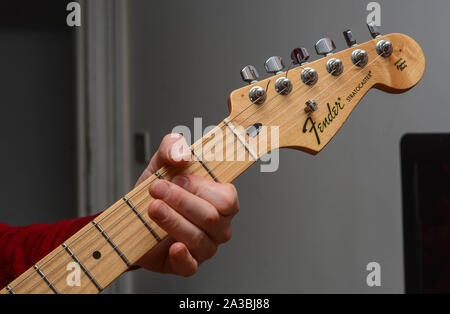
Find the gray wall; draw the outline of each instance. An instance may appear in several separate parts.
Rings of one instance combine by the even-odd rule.
[[[449,132],[450,109],[446,98],[449,68],[446,52],[450,50],[447,15],[450,11],[450,2],[443,0],[428,2],[417,0],[382,1],[382,27],[385,33],[398,32],[409,34],[421,44],[427,57],[428,67],[423,81],[414,89],[404,95],[390,95],[374,90],[360,104],[348,122],[330,145],[316,157],[295,151],[282,150],[280,170],[275,173],[262,175],[257,164],[235,182],[239,191],[242,210],[234,222],[234,235],[232,241],[222,247],[214,259],[204,264],[197,275],[188,279],[139,271],[134,273],[136,292],[244,293],[359,292],[365,293],[390,292],[403,293],[403,269],[399,141],[406,132]],[[132,0],[130,4],[131,80],[134,131],[146,130],[150,132],[154,151],[162,137],[178,124],[193,126],[193,117],[203,117],[205,126],[217,123],[227,116],[227,97],[232,90],[242,86],[239,76],[240,68],[249,63],[257,65],[261,73],[264,60],[271,55],[280,55],[287,59],[292,48],[301,45],[311,49],[317,39],[328,36],[334,39],[339,49],[345,48],[342,31],[351,27],[360,43],[370,39],[365,25],[367,1],[348,0],[344,1],[319,0],[313,1],[171,1]],[[366,265],[373,261],[380,262],[382,269],[382,288],[368,288],[366,284]]]

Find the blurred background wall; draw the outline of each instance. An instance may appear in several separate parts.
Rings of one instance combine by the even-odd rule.
[[[0,33],[3,124],[2,138],[3,192],[11,201],[0,213],[1,222],[13,224],[25,224],[70,218],[82,214],[104,209],[131,187],[145,166],[132,158],[135,134],[147,134],[150,142],[149,156],[156,150],[163,136],[179,124],[193,127],[194,117],[202,117],[204,126],[218,123],[228,115],[227,99],[230,92],[242,86],[238,71],[247,64],[254,64],[262,75],[264,60],[273,55],[280,55],[287,61],[293,47],[304,46],[312,52],[314,43],[323,36],[333,38],[339,50],[346,48],[341,32],[350,27],[360,43],[370,39],[365,23],[367,1],[351,0],[334,1],[254,0],[202,1],[80,0],[83,7],[83,25],[74,31],[77,45],[71,46],[65,39],[51,40],[53,30],[10,51],[14,34],[9,26],[2,26]],[[450,63],[445,53],[450,47],[447,34],[448,1],[397,0],[380,2],[383,33],[399,32],[408,34],[418,41],[424,49],[428,64],[424,79],[416,88],[403,95],[388,95],[374,89],[363,100],[335,139],[316,158],[297,151],[283,150],[280,155],[280,169],[274,173],[260,173],[258,163],[235,182],[240,194],[241,210],[234,223],[234,238],[221,248],[215,258],[205,263],[194,277],[184,278],[141,271],[125,274],[116,291],[148,293],[346,293],[400,293],[404,292],[399,142],[405,133],[449,132],[450,111],[446,99]],[[61,188],[60,209],[38,201],[47,191],[29,189],[26,201],[16,201],[21,195],[10,183],[32,178],[42,189]],[[20,87],[29,73],[25,68],[16,83],[11,79],[25,62],[41,63],[52,55],[46,67],[33,69],[34,79],[28,86],[41,82],[46,97],[23,97]],[[377,261],[381,266],[382,287],[369,288],[366,283],[366,264]],[[48,112],[38,110],[31,122],[52,127],[47,135],[45,128],[39,128],[38,139],[32,139],[23,114],[44,107]],[[57,72],[66,65],[61,56],[69,56],[68,62],[77,66],[77,72]],[[66,12],[63,7],[58,9],[56,24],[65,25]],[[67,116],[65,125],[47,124]],[[67,79],[66,90],[61,89],[63,78]],[[33,145],[51,140],[49,146]],[[8,64],[15,60],[16,65],[8,71]],[[40,165],[44,173],[33,173]],[[22,39],[35,32],[33,27]],[[8,120],[22,122],[8,125]],[[66,108],[62,113],[53,108]]]

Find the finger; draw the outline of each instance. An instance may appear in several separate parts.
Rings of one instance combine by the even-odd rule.
[[[159,270],[163,271],[166,264],[166,258],[163,258],[163,256],[166,256],[169,249],[171,245],[176,241],[171,237],[166,237],[148,252],[138,260],[135,264],[136,265],[152,270]],[[169,273],[169,270],[165,271]]]
[[[190,175],[182,175],[174,178],[172,182],[182,187],[189,192],[211,203],[219,212],[222,216],[234,216],[239,210],[239,203],[236,189],[233,184],[225,183],[221,184],[200,176]]]
[[[148,213],[151,218],[164,230],[177,241],[185,244],[196,260],[200,263],[207,259],[211,258],[217,250],[217,245],[208,237],[209,236],[177,212],[163,201],[156,199],[150,204]]]
[[[188,249],[183,243],[177,242],[172,245],[169,250],[169,261],[171,269],[174,273],[181,276],[188,277],[193,275],[197,272],[198,266],[197,261],[193,258]]]
[[[158,150],[153,157],[149,165],[149,170],[153,173],[165,165],[179,166],[185,164],[191,160],[191,152],[183,136],[179,134],[170,134],[166,135],[162,141]]]
[[[161,143],[159,148],[152,158],[152,159],[148,166],[137,181],[136,186],[140,184],[146,180],[163,166],[166,165],[180,166],[186,164],[191,158],[191,152],[183,136],[179,134],[170,134],[165,136]]]
[[[211,203],[187,191],[175,184],[162,180],[156,180],[150,187],[150,193],[153,198],[162,200],[191,222],[207,233],[215,242],[222,243],[227,242],[229,239],[228,235],[229,231],[230,219],[223,217]]]

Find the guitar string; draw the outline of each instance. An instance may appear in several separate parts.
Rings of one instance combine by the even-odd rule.
[[[251,104],[232,119],[231,121],[235,119],[253,105],[254,104]],[[247,120],[252,116],[262,109],[263,106],[260,106],[256,112],[255,112],[250,116],[246,118],[243,122]],[[130,195],[130,199],[141,192],[145,187],[137,191],[131,196]],[[207,138],[202,140],[198,146],[197,144],[197,147],[203,144],[203,141],[207,141],[211,138],[209,137]],[[312,88],[307,91],[304,96],[310,92],[318,86],[316,84],[316,86]],[[108,215],[104,217],[98,222],[100,222],[106,219],[109,215]],[[117,209],[122,207],[125,204],[120,204]],[[327,86],[326,89],[322,91],[319,95],[326,91],[328,88]],[[152,180],[152,181],[147,184],[148,187],[155,179]],[[72,241],[70,245],[74,244],[76,240]],[[164,173],[165,174],[171,169],[167,169]],[[294,93],[301,89],[297,88],[294,92]],[[336,80],[330,85],[332,85],[338,81]],[[226,127],[226,125],[222,125],[221,129],[225,127]],[[279,95],[275,95],[270,101],[274,98],[278,96]],[[270,112],[274,110],[277,107],[274,107]],[[86,233],[90,231],[91,230],[86,230],[85,234]],[[55,256],[59,254],[61,252],[59,252],[55,254]],[[138,205],[145,201],[145,198],[143,201],[138,204]],[[21,283],[18,283],[18,284],[13,287],[16,287]],[[226,148],[228,147],[228,143],[227,141]],[[323,79],[325,79],[329,76],[331,75],[329,74],[328,76]],[[286,109],[282,112],[284,112],[288,109]],[[235,140],[234,142],[233,140],[233,146],[234,144]],[[51,259],[47,261],[48,263]],[[220,164],[217,166],[216,167],[220,166]],[[269,102],[265,104],[267,105]],[[277,105],[277,106],[281,104],[281,103]],[[90,228],[92,229],[94,226]],[[113,213],[112,211],[111,214]]]
[[[137,187],[138,188],[129,198],[130,201],[137,195],[145,189],[149,187],[157,178],[153,173],[153,180],[147,179],[150,182],[144,184],[145,180],[142,185]],[[14,284],[11,288],[14,290],[26,280],[27,280],[31,277],[39,275],[35,272],[30,272],[28,275],[21,279],[18,283]],[[99,223],[110,216],[115,212],[123,207],[127,208],[128,204],[121,203],[121,204],[112,209],[108,214],[99,221]],[[94,228],[96,226],[91,226],[85,231],[76,237],[68,246],[73,245],[76,241]],[[61,249],[60,250],[43,263],[42,263],[40,267],[44,266],[66,250]],[[229,121],[234,121],[235,119],[254,105],[258,104],[252,103],[245,108]],[[208,141],[210,138],[210,136],[206,138],[202,138],[200,143],[197,146],[197,147],[203,144],[204,141]],[[271,101],[279,95],[274,95],[271,99],[263,105],[268,105]],[[168,169],[159,175],[163,176],[172,169]],[[226,127],[227,125],[225,124],[221,126],[221,129]],[[195,152],[196,147],[190,148]],[[270,85],[270,79],[268,83]],[[195,146],[198,143],[194,143]],[[184,168],[180,167],[180,170]]]
[[[234,141],[233,144],[234,146]],[[227,145],[228,147],[228,142]],[[137,194],[136,192],[135,194]],[[106,218],[105,216],[104,218]],[[247,119],[248,119],[248,118],[247,117]],[[195,172],[195,171],[194,170],[194,172]],[[150,183],[151,183],[151,182],[150,181]]]
[[[344,77],[345,74],[349,74],[350,73],[352,69],[357,67],[359,62],[355,63],[357,64],[353,64],[351,68],[335,80],[332,83],[322,90],[323,91],[314,97],[315,98],[316,98],[322,94]],[[295,102],[293,103],[288,104],[284,110],[279,113],[273,118],[268,122],[266,124],[268,125],[273,121],[284,114],[288,109],[289,111],[289,106],[292,104],[296,104]],[[315,87],[309,90],[304,94],[301,96],[303,97],[310,93],[316,86]],[[352,78],[368,67],[366,65],[365,67],[355,74]],[[378,58],[382,56],[383,55],[378,55],[369,65],[376,61]],[[269,113],[278,107],[274,106],[269,112]],[[370,49],[372,50],[367,50],[370,52],[376,51],[376,49]],[[325,79],[332,75],[333,71],[329,75],[323,79]],[[242,122],[241,125],[245,122],[248,118]],[[212,171],[210,172],[214,172],[214,168],[210,170]],[[285,123],[280,123],[281,126]],[[228,144],[229,143],[226,143],[226,149]],[[220,151],[218,152],[220,153],[224,150]],[[201,166],[197,167],[201,169]],[[293,113],[296,114],[297,112]],[[264,114],[267,115],[268,113]],[[228,166],[231,167],[232,165]]]
[[[122,233],[131,224],[136,222],[136,219],[131,216],[130,215],[128,211],[125,213],[106,228],[103,230],[108,231],[119,222],[123,222],[125,223],[120,229],[109,235],[110,238],[113,239],[118,235]],[[90,253],[82,257],[81,254],[89,243],[85,243],[82,247],[77,249],[76,253],[81,261],[87,260],[91,255]],[[139,231],[135,231],[132,236],[129,236],[122,241],[116,244],[119,249],[125,243],[131,239],[136,236]],[[52,280],[52,285],[57,286],[61,279],[65,278],[67,274],[63,273],[56,278]],[[93,249],[89,248],[90,251],[101,251],[105,247],[109,246],[103,242]],[[28,289],[28,290],[24,292],[26,294],[31,291],[35,288],[40,288],[39,284],[43,284],[41,280],[39,280]],[[150,202],[153,200],[149,197],[146,197],[134,207],[139,210],[142,204],[148,201]],[[46,272],[47,278],[56,270],[65,263],[65,260],[48,272]],[[109,250],[109,252],[101,256],[105,259],[112,254],[118,254],[113,250]],[[152,237],[151,243],[152,247],[157,241]],[[100,264],[97,264],[90,268],[89,268],[91,272]],[[142,211],[140,211],[140,214],[143,214],[148,207],[147,204]],[[117,259],[114,265],[118,263],[123,263],[122,259]],[[60,291],[60,293],[65,291],[71,287],[67,287]],[[141,230],[146,231],[146,228],[141,228],[145,225],[140,225]],[[143,238],[147,237],[150,235],[146,232]],[[138,244],[127,247],[132,249]],[[49,288],[47,286],[43,286],[44,290]],[[222,171],[220,174],[224,173],[226,171]],[[66,261],[71,260],[69,257]],[[134,242],[139,243],[139,240]],[[207,173],[205,176],[209,176]],[[127,219],[131,217],[131,220]]]
[[[366,69],[364,68],[362,69],[356,73],[348,80],[343,85],[339,87],[340,89],[344,87],[351,79]],[[127,241],[133,237],[131,236],[129,236],[126,238],[121,242],[120,242],[121,244],[126,242]],[[379,59],[381,56],[381,55],[377,57],[367,66],[369,66]],[[227,167],[220,172],[220,174],[226,173],[229,167]],[[122,229],[115,233],[117,234],[121,233],[127,226],[124,226]],[[146,209],[146,208],[139,213],[143,214]],[[237,173],[241,172],[239,171],[241,170],[237,171],[235,172]],[[219,164],[216,168],[221,165],[223,164]],[[291,129],[289,129],[285,132],[287,132]],[[151,198],[150,201],[152,201]],[[318,95],[320,95],[319,93]],[[246,164],[245,166],[247,166]],[[142,226],[141,228],[143,228]],[[110,253],[112,253],[111,251]]]
[[[130,215],[130,211],[126,211],[123,215],[111,223],[108,227],[104,228],[105,232],[109,231],[109,230],[120,222],[122,222],[122,219],[129,215]],[[86,246],[92,242],[102,236],[100,235],[102,234],[98,234],[80,248],[75,252],[77,255],[81,253]],[[66,262],[71,260],[70,256],[66,260],[60,263],[49,272],[46,272],[47,276],[50,276],[58,267],[62,265]],[[130,224],[136,221],[137,220],[132,219],[129,223],[124,226],[120,231],[115,233],[115,234],[110,236],[110,238],[113,238]],[[135,208],[139,208],[141,204],[147,201],[148,201],[148,197],[145,197],[145,198],[135,205],[134,204]],[[40,280],[39,280],[24,293],[26,293],[32,290],[36,284],[40,283]],[[54,283],[57,283],[60,278],[59,276]],[[106,220],[107,217],[103,217],[105,218],[101,220]],[[102,243],[103,247],[107,244]],[[193,171],[194,173],[198,168]],[[131,215],[132,218],[135,215]],[[117,246],[121,247],[120,246],[119,243]],[[185,165],[185,167],[187,166],[189,165]],[[153,181],[149,183],[151,184]],[[88,257],[89,255],[85,256]]]
[[[144,184],[135,191],[129,198],[130,200],[152,184],[157,178],[156,177],[150,181],[146,184]],[[36,272],[32,272],[26,276],[20,281],[12,286],[12,290],[16,288],[26,280],[33,276],[37,276]],[[115,208],[111,209],[110,213],[101,219],[99,223],[101,222],[116,211],[123,207],[127,208],[126,207],[127,205],[122,203]],[[258,104],[252,103],[245,108],[231,119],[230,118],[230,122],[234,121],[237,118],[243,113],[253,106]],[[45,266],[45,265],[53,260],[57,256],[65,250],[63,248],[57,252],[51,257],[43,263],[42,262],[41,267]],[[73,244],[80,238],[94,228],[92,225],[90,228],[75,238],[68,246]],[[192,149],[195,153],[195,149],[200,146],[205,142],[209,141],[213,134],[212,134],[206,138],[202,138],[197,146]],[[273,97],[262,106],[257,105],[259,107],[257,111],[261,110],[265,106],[267,106],[274,99],[281,95],[275,94]],[[167,169],[167,170],[159,175],[163,176],[171,169]],[[225,124],[221,126],[221,129],[228,126]],[[270,83],[269,79],[268,86]],[[300,86],[297,90],[301,88]],[[180,170],[184,168],[183,166]]]
[[[332,86],[342,79],[345,74],[349,74],[352,68],[357,67],[357,64],[355,64],[346,72],[348,73],[343,73],[340,77],[333,81],[332,83],[322,90],[323,91],[314,97],[316,99],[327,90]],[[296,104],[295,102],[290,104],[287,107],[266,123],[266,125],[268,125],[276,119],[280,117],[288,110],[290,105],[292,104]],[[378,55],[374,60],[355,74],[349,79],[348,78],[347,82],[360,73],[379,58],[382,56]],[[285,125],[285,121],[279,124],[281,125]],[[210,171],[214,173],[214,168],[213,167]],[[305,93],[302,97],[306,96],[309,93]],[[291,116],[295,115],[298,111],[290,115]],[[226,148],[228,147],[228,143],[226,143]],[[233,166],[234,165],[229,165],[228,168]],[[197,169],[201,168],[203,166],[199,166]],[[289,128],[287,132],[292,128],[293,127]],[[219,151],[220,154],[223,151]],[[304,108],[303,106],[300,110]],[[272,108],[272,110],[276,108]],[[372,51],[369,52],[373,52],[373,49]],[[299,101],[297,104],[300,103]],[[285,120],[286,121],[289,119]]]
[[[151,183],[157,179],[156,177],[150,181],[151,176],[150,178],[146,179],[149,181],[147,184],[144,184],[145,180],[142,185],[137,187],[137,189],[129,198],[130,200],[141,192],[145,189],[150,186]],[[36,272],[32,272],[26,276],[20,281],[12,286],[11,288],[14,289],[16,288],[26,280],[32,276],[36,276]],[[99,221],[100,222],[107,218],[109,216],[122,207],[126,207],[126,204],[121,203],[121,204],[112,209],[108,214]],[[236,115],[229,121],[233,121],[243,113],[245,112],[254,105],[257,105],[254,103],[250,103],[249,105]],[[40,266],[44,266],[58,255],[65,251],[62,249],[57,252],[51,257]],[[76,241],[81,237],[95,227],[91,226],[90,228],[75,238],[68,246],[72,245]],[[265,105],[269,104],[271,100],[272,100],[279,95],[274,95]],[[167,170],[159,175],[164,176],[171,169],[167,169]],[[203,141],[207,141],[211,138],[202,138],[200,145],[201,145]],[[196,147],[192,148],[191,146],[191,150],[195,151]],[[221,128],[227,127],[225,123]],[[269,79],[268,86],[271,82]],[[151,175],[154,177],[155,174]],[[192,144],[195,145],[196,143]]]
[[[322,92],[318,94],[315,98],[318,98],[322,94],[330,87],[335,84],[338,80],[337,80],[325,88]],[[113,235],[111,236],[113,237],[122,232],[129,224],[127,224],[124,226],[117,232]],[[356,73],[348,80],[346,81],[348,82],[354,77],[362,72],[366,67]],[[379,56],[373,60],[369,65],[370,65],[376,61],[377,59],[381,57],[382,56]],[[229,166],[221,172],[221,174],[227,172],[227,169],[231,166]],[[123,241],[123,243],[124,243],[129,240],[130,236]],[[340,88],[343,88],[347,83],[343,84],[345,85],[340,86]],[[127,215],[127,214],[123,215],[119,219],[120,221],[122,217]],[[200,168],[199,167],[193,171],[195,174],[195,171]],[[111,250],[108,254],[108,255],[113,253]],[[223,164],[220,164],[215,167],[216,168],[218,167]],[[233,140],[233,145],[237,141]],[[227,142],[226,148],[228,147],[228,143]],[[146,199],[142,202],[147,201],[147,197]],[[136,206],[139,208],[140,204]],[[96,249],[100,248],[99,247],[98,245]],[[341,77],[338,79],[342,79],[342,75]],[[287,132],[291,129],[289,129],[285,132]],[[89,255],[85,256],[89,258]],[[59,280],[57,279],[56,283]],[[121,246],[120,244],[117,246]],[[225,157],[228,157],[228,153],[227,156]],[[111,226],[112,225],[108,226],[111,227]],[[131,223],[134,221],[130,222]]]
[[[139,225],[140,232],[136,230],[133,234],[127,237],[117,244],[118,247],[122,247],[124,243],[125,243],[134,237],[142,231],[146,231],[143,225]],[[127,223],[109,237],[113,238],[120,234],[134,222],[137,220],[133,219],[127,219]],[[132,251],[143,239],[150,235],[146,232],[144,236],[139,240],[134,241],[135,244],[128,246],[128,249]],[[64,273],[52,282],[56,286],[61,279],[63,279],[67,275]],[[90,250],[93,251],[100,250],[108,245],[101,243],[95,248]],[[103,255],[102,255],[105,259],[111,255],[118,254],[113,250],[109,250],[109,252]],[[123,263],[123,261],[117,258],[113,265]],[[88,254],[80,258],[80,260],[84,260],[90,257],[91,254]],[[141,215],[147,210],[148,206],[147,204],[140,212]],[[151,241],[152,248],[156,242],[153,238]],[[91,268],[91,271],[101,264],[96,264]],[[145,201],[153,202],[151,198],[147,197]],[[66,287],[59,292],[63,292],[62,293],[71,287]],[[141,205],[137,205],[136,208],[140,210]],[[226,173],[226,170],[220,172],[220,174]],[[121,217],[126,216],[130,216],[127,214],[125,214]],[[209,175],[205,173],[204,177]],[[47,289],[49,288],[44,286],[43,288]],[[236,171],[237,174],[240,171]],[[124,218],[130,218],[126,217]],[[77,251],[80,252],[80,250]]]
[[[115,233],[115,235],[122,232],[120,231],[127,227],[128,226],[124,226],[122,229]],[[364,70],[362,68],[362,70],[355,74],[354,76],[355,76]],[[128,239],[128,238],[124,240],[123,243],[129,240]],[[109,254],[108,252],[108,255],[113,253],[111,250]],[[376,61],[375,59],[372,63]],[[225,169],[223,172],[224,172],[227,170]],[[344,86],[346,85],[345,83]],[[343,87],[342,85],[341,88]],[[119,245],[120,247],[120,244]],[[65,292],[65,289],[64,290]]]
[[[243,121],[240,124],[240,125],[246,121],[258,112],[264,107],[268,107],[266,106],[271,102],[267,102],[264,106],[259,106],[257,110]],[[197,145],[194,149],[194,153],[196,148],[197,147],[202,146],[204,141],[208,141],[218,130],[214,131],[210,136],[205,139],[201,139],[201,141],[199,145]],[[116,221],[117,223],[113,223],[106,228],[105,227],[105,232],[114,225],[116,225],[123,217],[129,214],[128,210],[124,215],[123,215]],[[78,250],[78,254],[80,253],[83,248],[95,240],[102,235],[98,235],[93,238],[80,249]],[[47,272],[47,276],[51,275],[52,272],[57,268],[65,262],[63,262],[54,268],[49,272]],[[232,119],[235,119],[251,106],[252,104],[246,108],[236,116]],[[295,93],[305,86],[302,86],[298,88],[290,95],[296,94]],[[132,195],[130,199],[144,189],[144,187]],[[312,88],[308,90],[307,90],[306,94],[312,91],[313,90],[317,87],[317,85]],[[141,203],[146,201],[145,197],[141,202],[134,206],[138,207]],[[278,105],[271,109],[269,113],[279,106],[282,102],[281,101]],[[275,94],[271,99],[270,101],[279,96],[279,94]],[[99,221],[99,223],[107,219],[109,215],[103,218],[103,219]],[[328,74],[323,80],[327,79],[332,74]],[[188,166],[194,162],[191,162],[189,163],[182,168],[184,168]],[[226,123],[225,125],[224,124],[220,129],[220,130],[225,127],[227,127]],[[76,239],[70,243],[69,246],[74,244],[72,243],[74,243]],[[195,173],[199,168],[195,168],[193,172]],[[70,258],[66,258],[66,261],[71,260]],[[33,286],[26,291],[31,290],[32,290]],[[122,206],[124,206],[125,205],[121,204],[118,209]],[[40,266],[42,267],[45,266],[45,263]],[[165,174],[165,173],[170,170],[166,170],[163,174]],[[227,140],[226,146],[228,147],[228,142]],[[148,184],[149,186],[153,181],[153,180]],[[86,232],[86,233],[90,231],[89,228]],[[234,147],[234,139],[232,143]],[[286,73],[286,77],[287,75],[289,73]],[[271,82],[269,81],[268,85]],[[267,115],[268,113],[264,114]],[[59,253],[55,254],[56,255]]]
[[[260,111],[264,107],[259,105],[259,108],[249,116],[238,124],[236,127],[242,126],[245,122]],[[261,118],[263,118],[268,115],[279,106],[283,104],[283,101],[281,101],[271,109],[263,114]],[[301,97],[304,97],[318,87],[317,84],[306,91],[306,93],[302,94]],[[219,130],[215,130],[206,140],[207,141],[214,135],[223,128],[228,126],[225,123]],[[183,169],[188,166],[189,166],[197,161],[194,160],[183,166],[178,169]],[[290,96],[294,95],[297,91],[306,86],[302,86],[296,89],[288,95]],[[209,153],[213,148],[217,146],[217,142],[211,146],[211,150],[207,151],[208,152],[201,154],[203,155]],[[325,80],[332,76],[332,73],[328,73],[322,80]],[[288,103],[285,110],[287,110],[291,104],[295,104],[293,101],[292,103]],[[233,144],[235,143],[234,135],[232,138]],[[227,150],[228,144],[228,140],[225,144]],[[204,145],[203,142],[196,147]],[[196,169],[202,168],[204,166],[200,166]],[[302,65],[299,67],[303,69]],[[222,149],[219,153],[223,152]],[[284,91],[286,89],[286,88],[282,90]],[[209,144],[207,142],[204,144]],[[270,120],[273,121],[274,119]],[[287,72],[286,75],[287,78]],[[280,95],[275,95],[278,96]],[[228,121],[231,122],[233,121]]]
[[[362,69],[353,75],[350,79],[359,74],[366,69],[364,68]],[[226,168],[219,173],[221,174],[226,173],[229,167]],[[379,56],[373,60],[369,65],[373,64],[374,62],[378,60],[380,56]],[[350,81],[348,80],[345,84],[339,87],[342,88]],[[124,242],[130,239],[132,237],[128,237],[122,242]],[[216,168],[220,166],[223,164],[219,164]],[[142,214],[145,210],[144,208],[144,211],[141,211]],[[285,132],[287,132],[291,129],[289,129]],[[120,232],[121,231],[117,232],[120,233]],[[319,93],[318,95],[320,95]],[[194,171],[195,173],[195,170]]]

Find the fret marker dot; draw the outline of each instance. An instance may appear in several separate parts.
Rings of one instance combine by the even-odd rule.
[[[93,254],[93,257],[98,260],[99,259],[101,258],[101,253],[99,251],[95,251]]]

